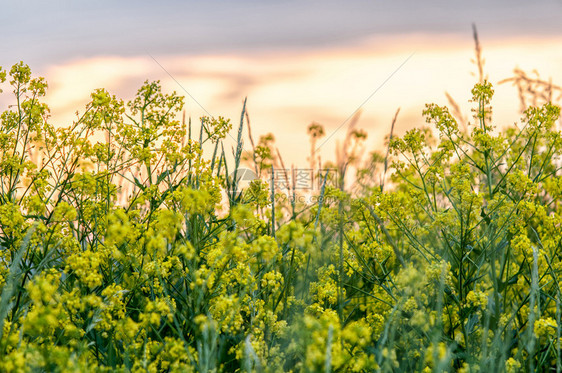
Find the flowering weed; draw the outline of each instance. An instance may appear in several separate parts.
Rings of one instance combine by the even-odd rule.
[[[174,93],[164,95],[158,82],[146,82],[128,104],[101,89],[94,92],[82,115],[69,127],[54,127],[49,120],[49,109],[42,101],[47,85],[42,78],[32,78],[30,68],[20,62],[0,76],[13,90],[14,102],[0,117],[0,370],[8,372],[33,371],[162,371],[179,372],[236,371],[354,371],[533,371],[560,370],[560,294],[562,222],[559,211],[562,183],[559,170],[562,138],[557,128],[561,109],[550,103],[526,109],[522,126],[499,131],[492,123],[492,85],[483,79],[473,88],[474,120],[463,130],[446,107],[428,104],[423,114],[432,128],[410,130],[401,138],[391,137],[383,171],[389,168],[392,184],[384,188],[365,176],[378,168],[358,174],[360,188],[326,185],[327,172],[316,205],[278,200],[273,186],[255,179],[246,190],[239,189],[236,173],[242,161],[252,162],[258,176],[282,162],[273,151],[273,136],[262,138],[250,158],[242,154],[242,133],[248,118],[244,103],[233,160],[225,154],[222,142],[233,126],[227,118],[202,118],[199,138],[192,137],[192,126],[176,119],[184,100]],[[352,132],[351,152],[341,149],[340,173],[356,158],[363,132]],[[314,142],[324,131],[317,123],[308,129]],[[313,141],[309,162],[317,160]]]

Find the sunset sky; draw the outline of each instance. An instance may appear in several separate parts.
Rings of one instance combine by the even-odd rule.
[[[424,123],[421,113],[425,103],[447,104],[446,91],[459,103],[466,116],[470,117],[470,90],[476,81],[471,23],[476,23],[486,63],[485,70],[496,90],[494,103],[496,123],[499,127],[511,124],[520,117],[517,92],[510,84],[497,85],[500,80],[510,77],[517,66],[530,74],[535,68],[542,77],[562,86],[562,1],[423,1],[235,1],[104,1],[23,1],[4,4],[0,18],[0,66],[7,68],[21,60],[30,65],[34,73],[46,77],[50,86],[47,99],[54,123],[69,124],[84,105],[93,89],[103,87],[125,100],[131,98],[143,81],[160,79],[165,90],[186,94],[187,114],[195,120],[206,113],[228,117],[238,122],[244,97],[248,97],[248,107],[255,137],[272,131],[288,164],[305,165],[308,148],[307,125],[314,120],[323,124],[330,139],[321,148],[323,159],[333,158],[336,141],[344,137],[348,117],[361,107],[362,113],[358,126],[368,131],[367,148],[380,149],[394,114],[400,106],[397,128],[402,131]],[[5,92],[0,98],[0,110],[5,110],[10,98]]]

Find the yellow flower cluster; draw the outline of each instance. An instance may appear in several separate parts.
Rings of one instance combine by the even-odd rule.
[[[29,67],[18,63],[7,73],[0,68],[0,84],[7,75],[18,100],[0,119],[0,371],[224,372],[235,371],[291,372],[452,371],[543,371],[559,369],[562,257],[561,179],[557,157],[562,151],[562,137],[555,129],[561,111],[552,104],[526,110],[524,127],[498,132],[491,122],[492,86],[484,80],[473,88],[474,120],[464,130],[445,106],[427,105],[423,115],[436,129],[415,129],[389,140],[392,186],[362,184],[360,189],[326,186],[314,207],[273,198],[270,184],[256,180],[244,191],[232,191],[231,161],[222,143],[232,126],[227,118],[202,118],[198,136],[175,116],[183,109],[183,99],[175,93],[164,95],[158,82],[146,82],[128,104],[101,89],[94,92],[79,119],[68,128],[56,128],[44,119],[49,109],[39,101],[47,88],[42,79],[32,79]],[[235,167],[250,159],[259,172],[279,161],[274,155],[273,136],[263,136],[250,158],[242,155],[241,141],[234,153]],[[361,130],[350,132],[351,146],[366,136]],[[311,138],[322,136],[322,127],[313,125]],[[376,167],[358,171],[358,175],[371,175]]]

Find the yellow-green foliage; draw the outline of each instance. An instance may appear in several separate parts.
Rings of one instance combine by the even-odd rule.
[[[180,95],[162,93],[158,82],[146,82],[128,104],[100,89],[70,127],[50,125],[47,106],[41,102],[47,86],[43,79],[32,78],[30,68],[20,62],[7,73],[0,69],[0,83],[8,79],[15,99],[0,119],[0,372],[81,371],[195,372],[220,371],[308,372],[433,371],[493,372],[542,371],[560,368],[560,295],[562,218],[559,212],[562,182],[559,170],[562,138],[556,128],[561,109],[551,104],[527,110],[521,127],[499,131],[491,123],[492,86],[485,81],[473,88],[474,121],[463,131],[445,106],[428,105],[423,113],[435,129],[415,129],[390,142],[393,187],[364,189],[359,195],[326,186],[314,207],[271,199],[270,185],[255,180],[245,192],[237,192],[232,163],[221,143],[233,126],[228,119],[203,118],[198,136],[175,117],[184,105]],[[261,141],[254,160],[259,170],[271,164],[273,155],[266,152],[272,137]],[[240,145],[235,153],[235,168],[242,158]]]

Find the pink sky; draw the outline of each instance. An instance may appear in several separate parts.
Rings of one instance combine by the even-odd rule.
[[[145,80],[161,80],[166,91],[188,92],[212,115],[229,117],[237,126],[243,99],[247,97],[255,138],[272,131],[287,164],[304,165],[309,147],[306,128],[312,120],[323,124],[330,139],[320,148],[323,160],[333,159],[336,143],[346,135],[345,121],[361,106],[362,114],[358,126],[368,132],[367,149],[380,149],[397,107],[402,109],[397,123],[399,132],[425,123],[421,115],[425,103],[447,104],[445,90],[460,104],[466,116],[470,117],[470,91],[476,79],[471,73],[477,71],[471,60],[474,54],[471,24],[477,24],[486,64],[485,69],[496,90],[494,102],[496,124],[501,128],[519,119],[518,97],[514,87],[496,83],[510,76],[516,66],[529,73],[535,69],[544,77],[562,86],[562,3],[558,0],[541,0],[534,2],[515,0],[456,2],[441,0],[415,1],[339,0],[227,1],[164,0],[158,3],[145,0],[100,0],[93,2],[27,0],[23,2],[12,2],[4,7],[0,26],[0,66],[8,67],[21,59],[30,65],[35,73],[46,77],[50,85],[47,100],[52,110],[52,121],[63,125],[72,122],[76,110],[81,111],[94,89],[103,87],[125,100],[130,99]],[[196,120],[206,112],[194,101],[187,97],[187,114]],[[4,110],[10,99],[5,92],[0,98],[0,110]]]

